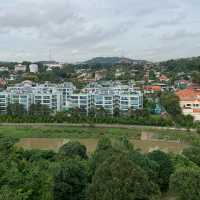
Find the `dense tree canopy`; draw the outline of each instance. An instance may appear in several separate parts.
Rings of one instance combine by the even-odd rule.
[[[198,159],[199,152],[198,145],[198,139],[195,144],[183,151],[184,155],[177,155],[156,151],[147,154],[147,155],[138,150],[136,150],[126,137],[123,137],[111,140],[106,136],[101,137],[94,153],[86,155],[86,147],[76,142],[70,142],[62,147],[58,153],[49,151],[31,150],[18,149],[15,145],[16,140],[11,138],[0,137],[0,200],[8,200],[12,199],[21,200],[89,200],[108,200],[112,199],[119,200],[156,200],[160,199],[161,192],[163,193],[168,192],[168,185],[170,179],[170,190],[174,196],[182,200],[195,200],[199,199],[200,175],[200,169]]]
[[[71,158],[79,156],[77,157],[80,157],[82,159],[86,159],[87,157],[87,151],[86,147],[78,142],[69,142],[67,143],[61,147],[59,151],[58,156],[61,159],[63,159],[71,157]]]
[[[119,200],[132,200],[143,199],[150,200],[155,199],[153,200],[159,199],[159,191],[157,187],[153,183],[149,181],[147,176],[144,171],[132,162],[125,157],[121,156],[116,158],[114,157],[102,163],[97,170],[94,176],[91,184],[89,187],[88,195],[90,200],[108,200],[112,199]]]
[[[154,151],[148,154],[149,159],[153,160],[154,161],[159,165],[158,170],[158,177],[157,181],[159,185],[161,190],[163,191],[167,191],[168,189],[169,183],[169,179],[171,175],[172,174],[174,169],[173,168],[173,164],[171,160],[169,155],[159,150],[155,151]]]
[[[193,145],[185,149],[184,148],[183,154],[190,160],[195,163],[200,167],[200,144],[196,144],[194,145]]]
[[[179,104],[179,100],[177,96],[175,94],[171,93],[163,93],[161,96],[161,103],[164,107],[168,113],[174,117],[176,117],[176,116],[181,114],[181,108]]]
[[[183,168],[178,170],[171,176],[170,183],[170,188],[173,193],[181,200],[199,200],[200,198],[200,169],[198,170],[191,168]]]
[[[53,194],[54,200],[80,200],[85,199],[85,192],[87,181],[87,176],[86,171],[84,168],[84,166],[80,161],[76,160],[70,160],[72,159],[65,161],[57,172],[54,177]]]

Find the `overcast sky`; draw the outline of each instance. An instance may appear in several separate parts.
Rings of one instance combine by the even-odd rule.
[[[200,56],[200,0],[0,0],[0,60],[18,61],[27,60],[35,61],[40,60],[49,60],[50,54],[52,59],[60,61],[73,62],[85,60],[89,58],[100,56],[124,56],[137,59],[144,59],[153,61],[157,61],[172,58],[196,56]]]

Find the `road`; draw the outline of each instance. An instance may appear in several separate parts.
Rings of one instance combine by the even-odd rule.
[[[137,128],[146,129],[150,129],[167,130],[186,131],[188,131],[188,129],[184,128],[170,127],[149,126],[133,125],[112,124],[97,124],[79,123],[0,123],[0,126],[9,126],[26,127],[47,127],[51,126],[66,127],[84,127],[109,128],[117,128],[132,129]],[[197,130],[194,129],[189,129],[193,132]]]

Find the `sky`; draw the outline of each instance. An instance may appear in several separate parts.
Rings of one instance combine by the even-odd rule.
[[[74,62],[83,61],[94,57],[105,56],[116,56],[127,57],[135,59],[143,59],[151,61],[159,61],[174,58],[200,56],[200,0],[0,0],[0,61],[20,61],[27,60],[31,61],[48,60],[55,60],[63,62]]]

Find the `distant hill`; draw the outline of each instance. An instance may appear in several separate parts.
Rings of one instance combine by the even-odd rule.
[[[51,60],[53,61],[38,61],[35,63],[39,63],[44,65],[51,64],[59,64],[57,63],[59,62],[55,61]]]
[[[200,57],[191,57],[193,58],[188,58],[174,59],[162,62],[160,62],[160,65],[164,67],[165,69],[165,70],[177,73],[178,72],[187,72],[196,71],[200,71]]]
[[[131,64],[144,64],[148,61],[142,60],[135,60],[127,58],[121,57],[98,57],[94,58],[90,60],[84,62],[81,64],[86,64],[91,65],[96,64],[100,64],[104,65],[102,64],[111,65],[124,63]]]

